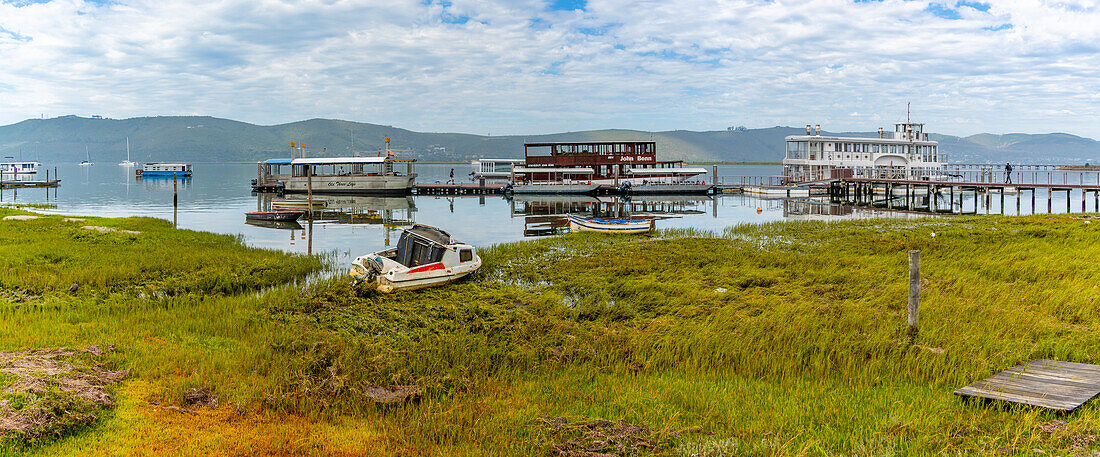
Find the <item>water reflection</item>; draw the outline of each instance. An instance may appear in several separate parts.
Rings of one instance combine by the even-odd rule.
[[[522,218],[524,223],[523,236],[528,237],[546,236],[569,232],[568,214],[574,214],[597,217],[631,219],[644,218],[657,220],[695,215],[705,215],[710,207],[716,214],[717,210],[716,199],[705,196],[639,196],[628,198],[613,196],[572,196],[516,195],[508,198],[511,218]]]

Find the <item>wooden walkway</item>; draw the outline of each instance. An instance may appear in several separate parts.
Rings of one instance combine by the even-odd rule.
[[[957,395],[1020,403],[1066,412],[1074,410],[1100,393],[1100,365],[1066,362],[1043,359],[1035,359],[954,391]]]
[[[418,183],[414,185],[413,192],[418,195],[473,195],[500,194],[505,184],[490,184],[480,185],[480,183]]]

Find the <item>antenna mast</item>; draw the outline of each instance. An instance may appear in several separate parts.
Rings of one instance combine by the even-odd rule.
[[[910,117],[910,108],[911,102],[907,102],[907,123],[909,123],[911,122]]]

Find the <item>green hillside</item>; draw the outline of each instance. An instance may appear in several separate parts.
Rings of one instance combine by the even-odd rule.
[[[310,155],[321,156],[345,155],[352,152],[371,153],[384,148],[384,138],[390,137],[392,148],[410,152],[421,161],[466,161],[478,157],[521,157],[523,143],[537,141],[656,140],[661,158],[694,161],[778,161],[782,159],[784,136],[802,133],[802,128],[780,127],[699,132],[682,130],[659,132],[614,129],[525,136],[489,136],[453,133],[427,133],[380,125],[328,119],[315,119],[270,126],[264,126],[205,116],[165,116],[124,119],[110,119],[64,116],[50,119],[33,119],[0,127],[0,156],[47,162],[78,162],[84,159],[86,146],[94,162],[115,163],[125,158],[127,137],[131,144],[131,159],[139,162],[154,161],[216,162],[221,161],[254,161],[289,154],[291,142],[306,142]],[[1001,135],[981,134],[963,138],[943,135],[931,135],[953,162],[1100,163],[1100,143],[1091,139],[1056,133],[1035,135],[1015,134]],[[848,133],[844,135],[875,135],[867,132]]]

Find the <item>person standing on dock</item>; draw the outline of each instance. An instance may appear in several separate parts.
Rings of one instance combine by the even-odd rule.
[[[454,184],[454,170],[455,169],[451,168],[450,173],[448,184]]]
[[[1012,183],[1011,178],[1011,173],[1013,169],[1013,168],[1010,163],[1006,163],[1005,167],[1006,183],[1010,184]]]

